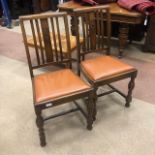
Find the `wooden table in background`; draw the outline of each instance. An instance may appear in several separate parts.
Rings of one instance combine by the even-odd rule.
[[[144,47],[144,51],[147,52],[151,52],[155,53],[155,27],[154,29],[155,23],[155,16],[151,16],[150,18],[149,27],[148,28],[146,37]]]
[[[119,57],[122,57],[123,51],[124,53],[124,48],[126,44],[128,37],[129,25],[132,24],[139,24],[143,22],[144,20],[144,16],[140,13],[133,11],[129,11],[120,7],[117,3],[112,3],[108,4],[110,8],[111,18],[112,22],[116,22],[120,23],[119,32]],[[71,19],[71,26],[72,34],[75,35],[74,20],[73,15],[72,17],[73,10],[79,8],[86,7],[88,6],[83,6],[79,3],[77,3],[73,1],[69,1],[58,5],[59,11],[65,11],[70,14],[72,18]]]

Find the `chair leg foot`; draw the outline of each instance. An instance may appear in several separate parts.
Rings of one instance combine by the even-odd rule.
[[[96,117],[93,117],[93,121],[96,121]]]
[[[39,144],[43,147],[46,146],[46,142],[42,142]]]
[[[127,94],[125,107],[130,107],[130,103],[132,100],[132,92],[135,86],[135,82],[136,74],[135,74],[131,76],[131,79],[128,85],[128,94]]]
[[[87,125],[87,129],[90,130],[92,130],[92,125]]]
[[[36,116],[37,114],[36,122],[39,132],[40,141],[40,145],[43,147],[46,146],[46,142],[44,130],[43,125],[44,125],[44,121],[42,116],[41,115],[41,109],[36,109]]]
[[[126,103],[125,106],[127,108],[131,107],[129,106],[131,105]]]

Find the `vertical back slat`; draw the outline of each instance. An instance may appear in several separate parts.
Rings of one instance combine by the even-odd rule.
[[[34,43],[35,47],[34,45],[37,59],[37,63],[40,65],[39,51],[38,46],[39,46],[37,41],[35,29],[34,25],[33,20],[30,20],[30,22],[32,33]]]
[[[99,17],[100,19],[99,15],[99,11],[97,9],[96,12],[96,27],[97,39],[97,43],[98,41],[97,47],[100,48],[100,24]]]
[[[96,44],[96,29],[95,31],[96,27],[95,19],[96,21],[95,16],[95,12],[91,12],[93,13],[90,13],[89,18],[89,23],[90,27],[89,25],[90,29],[90,48],[91,50],[95,50]]]
[[[111,36],[111,17],[109,8],[107,8],[106,17],[107,15],[107,50],[106,54],[109,55],[110,54],[110,50]]]
[[[90,34],[89,27],[88,23],[89,25],[88,20],[89,20],[88,16],[89,18],[88,14],[85,14],[85,24],[86,38],[86,43],[85,41],[86,45],[86,49],[89,50],[89,43],[90,39],[89,32]]]
[[[62,48],[62,44],[60,34],[60,30],[58,17],[56,17],[56,24],[58,37],[58,42],[59,50],[61,61],[63,61],[63,57]]]
[[[45,51],[47,62],[53,61],[53,56],[52,47],[50,35],[49,27],[48,23],[48,19],[47,18],[44,18],[40,19],[43,36],[43,39]]]
[[[53,44],[54,48],[53,46],[54,50],[54,52],[56,59],[57,62],[59,58],[58,55],[58,51],[57,47],[58,49],[56,42],[57,37],[56,34],[55,30],[54,19],[52,18],[50,18],[52,29],[52,35],[54,46]]]
[[[105,36],[104,31],[105,31],[104,24],[104,19],[103,15],[105,14],[101,9],[100,11],[100,15],[101,29],[101,46],[100,46],[103,50],[104,46],[104,40]]]
[[[79,20],[81,23],[82,21],[82,31],[81,29],[82,32],[83,42],[82,47],[85,47],[86,39],[85,35],[84,37],[83,34],[85,34],[85,26],[83,20],[84,22],[84,20],[80,18],[85,18],[83,16],[81,17],[80,15],[76,14],[74,14],[74,20],[75,24],[74,22],[75,26],[76,36],[77,52],[77,60],[78,62],[77,63],[78,75],[80,75],[80,67],[81,55],[82,57],[84,50],[82,53],[81,51],[80,36],[80,27],[78,25]]]
[[[68,27],[69,27],[68,23],[67,16],[65,16],[63,17],[64,21],[65,29],[65,33],[67,44],[67,55],[69,58],[70,59],[69,66],[72,67],[71,60],[71,51],[70,38],[69,31]]]
[[[44,64],[45,63],[44,52],[43,48],[42,39],[41,32],[39,27],[39,23],[37,19],[35,19],[36,27],[37,31],[37,35],[40,47],[41,55],[42,63]]]
[[[71,49],[70,44],[70,40],[69,29],[67,29],[68,25],[68,21],[66,16],[64,16],[63,20],[64,18],[64,25],[66,25],[65,28],[65,32],[67,43],[67,50],[69,54]]]
[[[90,52],[92,49],[91,50],[92,46],[92,36],[93,38],[92,29],[92,25],[91,21],[92,23],[91,18],[91,14],[87,14],[88,24],[87,22],[88,26],[88,33],[89,39],[87,40],[89,40],[88,44],[89,43],[88,45]]]
[[[102,47],[102,32],[103,28],[102,30],[103,26],[102,28],[103,25],[101,17],[101,10],[99,8],[98,12],[99,16],[98,21],[100,25],[99,30],[100,28],[99,32],[99,36],[98,34],[99,39],[98,44],[98,48],[101,49]]]
[[[81,19],[82,27],[82,31],[83,43],[84,41],[83,46],[83,51],[86,51],[86,36],[85,25],[84,18],[86,17],[82,16]],[[79,35],[79,37],[80,37],[80,36]]]

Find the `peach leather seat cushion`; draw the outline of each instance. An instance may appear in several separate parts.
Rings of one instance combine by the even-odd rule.
[[[103,78],[107,78],[111,76],[115,76],[118,75],[134,70],[134,67],[131,66],[122,62],[121,61],[109,56],[101,56],[96,58],[83,61],[81,64],[82,69],[86,72],[91,80],[98,80]]]
[[[61,38],[62,50],[63,53],[67,53],[68,52],[67,45],[66,36],[65,34],[61,34]],[[70,36],[70,42],[71,50],[73,51],[76,47],[76,37],[71,35]],[[34,47],[34,41],[32,36],[31,36],[29,37],[28,37],[27,41],[28,45]],[[54,43],[53,40],[53,35],[54,34],[50,33],[51,43],[53,48],[55,49]],[[59,51],[60,49],[58,47],[59,47],[59,43],[58,36],[56,33],[56,44],[58,45],[57,48],[58,48],[57,50]],[[38,36],[36,39],[37,41],[37,45],[40,49],[40,46],[41,48]],[[80,43],[84,42],[83,41],[83,38],[80,38]],[[44,49],[44,44],[42,40],[42,46]]]
[[[83,90],[89,89],[90,87],[88,84],[83,81],[75,74],[69,69],[64,69],[62,70],[57,71],[53,72],[50,72],[35,76],[34,79],[34,85],[36,100],[37,103],[54,99],[58,97],[66,95]]]

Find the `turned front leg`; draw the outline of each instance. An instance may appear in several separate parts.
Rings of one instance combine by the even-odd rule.
[[[126,102],[125,106],[128,107],[130,107],[130,103],[132,100],[132,92],[135,86],[135,79],[137,75],[137,72],[135,73],[131,76],[131,79],[128,85],[128,93],[126,98]]]

